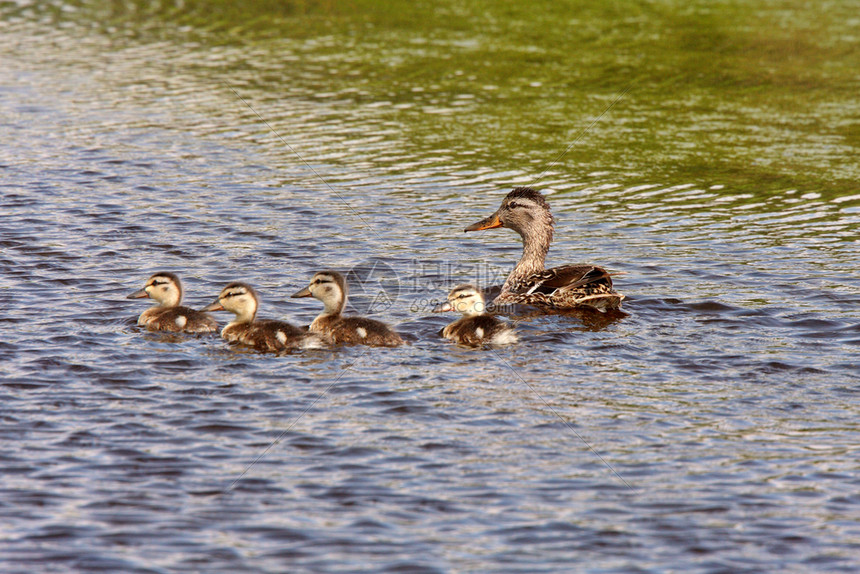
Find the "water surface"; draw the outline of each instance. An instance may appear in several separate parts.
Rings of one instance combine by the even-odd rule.
[[[262,3],[236,12],[216,1],[165,5],[60,2],[3,6],[0,81],[2,224],[0,228],[0,350],[2,567],[6,571],[210,572],[241,571],[622,572],[855,571],[860,560],[858,510],[858,302],[858,66],[856,5],[836,2],[821,10],[799,2],[618,4],[606,9],[583,3],[387,3]],[[628,296],[623,317],[515,315],[521,344],[498,350],[456,348],[436,336],[449,318],[429,313],[429,305],[456,283],[501,281],[519,254],[516,236],[505,229],[465,235],[462,228],[492,212],[510,187],[527,183],[546,191],[558,224],[549,264],[591,261],[615,271],[617,288]],[[367,312],[381,291],[393,299],[372,309],[411,341],[400,349],[349,348],[272,356],[231,348],[217,338],[143,333],[134,323],[144,303],[124,299],[155,270],[173,270],[184,278],[189,306],[206,305],[229,280],[246,279],[264,295],[261,315],[307,324],[319,309],[317,301],[287,299],[320,268],[353,269],[368,280],[355,288],[354,309]]]

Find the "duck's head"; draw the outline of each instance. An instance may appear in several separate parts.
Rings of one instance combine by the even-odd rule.
[[[458,286],[451,290],[447,297],[447,301],[434,308],[434,312],[438,312],[453,311],[461,313],[467,316],[478,315],[484,313],[486,307],[482,294],[474,285],[464,284]]]
[[[226,286],[212,303],[203,309],[203,311],[219,311],[223,310],[231,312],[236,315],[236,322],[241,323],[249,323],[253,321],[256,314],[259,303],[259,299],[257,294],[254,289],[245,283],[237,282],[233,282]]]
[[[143,288],[127,296],[128,299],[143,298],[150,298],[157,302],[160,306],[169,307],[179,306],[182,298],[182,288],[180,280],[175,274],[167,272],[161,272],[153,275],[149,278]]]
[[[309,297],[313,297],[323,302],[325,307],[324,314],[339,314],[345,305],[348,294],[348,290],[346,282],[344,278],[340,273],[333,271],[322,271],[314,274],[308,286],[292,295],[291,298]]]
[[[468,232],[503,227],[510,228],[525,238],[548,234],[548,239],[551,240],[552,234],[553,218],[548,204],[540,192],[529,187],[518,187],[508,194],[497,211],[488,217],[468,227],[464,231]]]

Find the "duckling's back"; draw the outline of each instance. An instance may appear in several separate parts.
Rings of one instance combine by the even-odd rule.
[[[485,343],[494,344],[509,344],[517,341],[516,335],[511,327],[493,316],[485,314],[464,317],[446,326],[442,331],[442,336],[460,344],[471,346],[478,346]]]
[[[402,345],[404,342],[400,335],[383,322],[363,317],[339,317],[328,326],[327,333],[334,343],[353,344],[359,344],[373,346],[387,346],[392,347]]]
[[[153,307],[143,312],[139,317],[138,324],[152,331],[184,332],[189,333],[209,333],[217,330],[217,325],[214,319],[207,314],[184,306],[177,306],[173,307]]]
[[[318,337],[287,322],[274,320],[259,320],[252,323],[235,325],[227,332],[221,333],[226,340],[237,341],[261,351],[276,352],[291,349],[321,347],[324,342]]]

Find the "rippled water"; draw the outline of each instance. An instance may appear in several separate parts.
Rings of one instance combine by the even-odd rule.
[[[827,36],[790,3],[762,3],[742,32],[762,52],[732,54],[720,80],[658,99],[664,57],[697,49],[684,8],[664,4],[676,30],[658,32],[669,16],[631,12],[610,25],[603,14],[577,13],[576,34],[593,39],[578,56],[577,82],[553,65],[562,49],[526,30],[497,46],[488,38],[515,29],[523,14],[489,11],[485,29],[444,2],[440,11],[465,24],[413,35],[407,14],[310,14],[290,37],[254,20],[202,33],[193,13],[103,14],[88,4],[20,5],[3,8],[0,78],[2,225],[0,229],[1,418],[0,565],[3,572],[370,571],[412,572],[855,571],[860,560],[860,401],[858,114],[855,55],[846,49],[860,23],[831,14]],[[592,261],[615,271],[627,315],[608,319],[570,315],[514,316],[522,342],[501,350],[459,349],[436,336],[450,318],[431,314],[427,307],[455,283],[500,281],[519,254],[514,234],[504,230],[464,235],[462,228],[493,211],[510,187],[528,182],[547,192],[558,224],[549,263]],[[307,324],[320,308],[316,301],[287,299],[318,269],[331,267],[368,277],[353,302],[367,312],[380,291],[395,299],[374,309],[411,341],[399,349],[347,348],[272,356],[230,348],[218,338],[150,334],[135,325],[144,304],[124,298],[156,270],[174,270],[185,279],[188,305],[203,306],[230,280],[247,280],[265,296],[260,314]],[[600,76],[613,61],[616,73],[632,70],[636,46],[643,50],[631,90],[556,163],[551,163],[628,85]],[[736,93],[748,62],[769,64],[767,85]],[[771,49],[766,44],[768,17],[778,24]],[[532,25],[546,26],[548,17],[535,10]]]

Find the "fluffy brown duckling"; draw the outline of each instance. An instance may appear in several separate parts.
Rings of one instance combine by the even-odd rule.
[[[140,315],[138,319],[138,325],[145,327],[151,331],[161,331],[195,333],[210,333],[217,330],[217,325],[214,319],[206,313],[180,305],[183,294],[181,282],[175,274],[167,272],[161,272],[153,275],[149,278],[143,288],[128,295],[127,299],[150,298],[156,303]]]
[[[485,312],[486,307],[481,292],[473,285],[464,284],[456,287],[448,294],[447,301],[439,305],[433,312],[455,311],[462,313],[463,317],[446,326],[441,332],[442,336],[459,344],[471,346],[478,346],[483,344],[504,345],[517,342],[517,335],[510,326],[497,318]]]
[[[293,298],[313,296],[324,304],[324,310],[310,325],[309,330],[322,336],[336,344],[358,344],[374,346],[397,346],[403,344],[403,339],[385,323],[364,317],[343,317],[342,313],[347,301],[348,289],[345,279],[340,273],[333,271],[322,271],[316,273],[312,278],[309,286],[292,295]]]
[[[325,341],[314,333],[310,333],[287,322],[267,319],[255,319],[259,303],[259,298],[255,290],[249,285],[239,282],[233,282],[226,286],[212,303],[203,309],[206,311],[229,311],[235,314],[235,318],[222,329],[221,334],[223,339],[252,347],[260,351],[273,352],[302,348],[318,348],[324,345]]]

